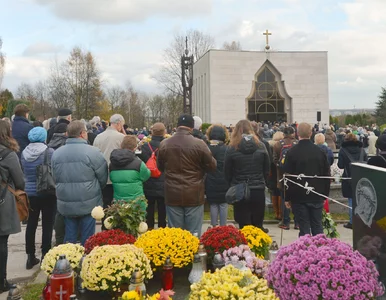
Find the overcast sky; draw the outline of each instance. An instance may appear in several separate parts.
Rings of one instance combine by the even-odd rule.
[[[3,40],[3,50],[7,56],[5,76],[2,87],[14,91],[21,82],[33,83],[46,77],[53,62],[65,59],[74,46],[80,46],[94,54],[106,85],[123,84],[129,79],[135,87],[149,93],[162,92],[153,78],[161,63],[163,50],[168,46],[174,34],[192,28],[206,32],[215,37],[216,47],[221,47],[224,41],[239,40],[244,50],[262,50],[266,41],[262,32],[268,29],[274,34],[269,38],[273,50],[326,50],[329,54],[329,74],[330,108],[373,108],[382,85],[386,87],[386,0],[224,0],[0,0],[0,35]]]

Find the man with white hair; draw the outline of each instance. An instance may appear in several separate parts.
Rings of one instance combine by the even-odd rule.
[[[203,140],[206,144],[207,143],[207,139],[205,135],[203,134],[201,130],[203,122],[201,118],[197,116],[195,116],[193,117],[194,121],[194,127],[192,131],[192,135],[196,138]]]
[[[103,132],[97,135],[97,137],[95,138],[93,146],[98,148],[102,153],[108,165],[110,165],[110,160],[111,152],[116,149],[120,149],[122,141],[126,134],[124,128],[125,121],[122,115],[118,114],[113,114],[110,119],[110,126]],[[113,188],[112,183],[109,178],[106,187],[102,190],[103,196],[103,200],[104,208],[108,207],[111,203],[113,199]]]

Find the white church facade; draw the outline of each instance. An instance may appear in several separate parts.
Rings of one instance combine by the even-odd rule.
[[[273,52],[210,50],[194,64],[193,71],[192,110],[193,114],[201,117],[204,122],[213,123],[220,122],[225,125],[236,124],[239,120],[244,119],[259,121],[269,121],[306,122],[314,124],[318,121],[317,115],[319,111],[321,124],[328,123],[329,118],[328,60],[326,51],[310,52],[295,52],[291,51]]]

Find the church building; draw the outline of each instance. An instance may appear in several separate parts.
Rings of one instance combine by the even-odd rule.
[[[193,67],[192,110],[193,114],[201,117],[204,122],[212,123],[220,122],[226,125],[235,124],[242,119],[247,119],[257,121],[285,121],[290,123],[299,122],[306,122],[314,124],[319,121],[324,124],[329,122],[328,61],[326,51],[297,52],[293,51],[242,51],[210,50],[196,62]]]

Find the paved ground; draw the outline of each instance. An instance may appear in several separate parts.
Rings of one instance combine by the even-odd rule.
[[[31,281],[34,276],[38,273],[40,267],[36,266],[31,270],[26,270],[25,267],[26,260],[25,247],[25,226],[22,226],[22,232],[18,234],[10,236],[9,243],[8,279],[13,282],[16,283]],[[280,245],[286,245],[297,239],[299,231],[293,229],[293,225],[291,225],[291,230],[287,231],[283,231],[278,228],[276,224],[265,224],[264,226],[269,229],[269,233],[273,240],[276,241]],[[352,231],[344,228],[342,224],[338,224],[338,230],[341,236],[340,239],[345,242],[352,244]],[[37,256],[40,257],[41,235],[41,227],[39,226],[37,231],[36,240]],[[7,294],[3,292],[0,296],[0,300],[6,300]],[[206,230],[209,224],[204,224],[202,229]],[[44,281],[45,276],[39,275],[39,279]],[[97,225],[97,231],[100,231],[100,225]]]

